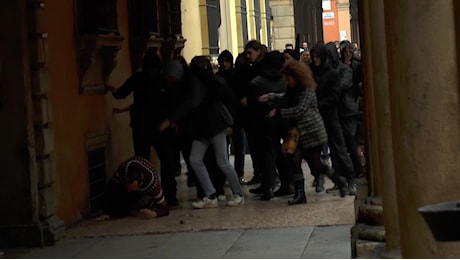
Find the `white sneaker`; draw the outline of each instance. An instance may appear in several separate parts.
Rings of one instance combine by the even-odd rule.
[[[240,195],[233,195],[233,197],[227,202],[227,206],[236,206],[244,204],[244,197]]]
[[[207,198],[209,197],[204,197],[203,199],[192,203],[193,208],[198,209],[209,208],[213,208],[218,207],[218,203],[217,198],[211,199]]]
[[[226,201],[227,201],[227,197],[224,195],[219,195],[218,197],[217,195],[217,200],[221,202]]]

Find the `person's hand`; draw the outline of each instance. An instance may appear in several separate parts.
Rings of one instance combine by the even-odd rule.
[[[112,111],[113,114],[117,114],[122,112],[120,108],[113,108]]]
[[[243,107],[247,107],[247,97],[244,97],[246,98],[242,98],[240,101],[240,103]]]
[[[273,109],[270,111],[269,112],[267,115],[268,118],[270,118],[274,117],[276,113],[276,109]]]
[[[110,220],[110,215],[106,214],[104,214],[98,217],[93,219],[95,221],[103,221]]]
[[[233,133],[233,129],[230,127],[226,128],[225,132],[226,130],[226,135],[229,136],[231,136]]]
[[[258,98],[258,101],[262,103],[265,102],[269,101],[269,96],[266,94],[262,95]]]
[[[160,133],[164,131],[169,127],[171,126],[171,121],[167,119],[160,123],[159,128]]]
[[[117,91],[117,88],[111,85],[106,84],[105,87],[107,90],[113,93]]]
[[[144,208],[139,211],[139,217],[144,219],[148,219],[155,218],[157,217],[157,213],[156,212],[152,210],[147,208]]]
[[[179,128],[177,124],[173,122],[172,121],[170,126],[173,131],[173,132],[177,134],[179,130]]]

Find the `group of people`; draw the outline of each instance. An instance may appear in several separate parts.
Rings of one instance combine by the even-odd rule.
[[[198,200],[191,204],[197,209],[217,207],[219,201],[227,201],[227,206],[239,206],[245,202],[241,184],[260,184],[257,188],[249,189],[251,193],[260,195],[260,200],[270,200],[275,196],[294,195],[289,205],[307,203],[304,185],[304,176],[301,166],[302,160],[306,161],[314,178],[314,185],[318,193],[324,191],[324,179],[327,175],[336,185],[327,191],[339,191],[341,196],[356,194],[356,179],[362,172],[359,144],[360,114],[358,104],[361,86],[360,63],[353,54],[353,46],[348,42],[341,42],[339,52],[334,43],[318,43],[310,50],[305,46],[278,51],[268,51],[267,47],[254,39],[246,44],[244,51],[235,58],[227,49],[218,56],[218,68],[216,74],[209,56],[195,56],[188,65],[183,57],[177,56],[167,61],[162,61],[154,49],[147,52],[143,59],[141,71],[135,73],[119,88],[108,85],[107,89],[118,99],[124,98],[133,93],[133,104],[126,108],[113,110],[117,112],[129,111],[130,115],[135,156],[122,163],[108,184],[104,214],[99,219],[104,220],[115,214],[134,212],[145,218],[164,216],[169,213],[168,205],[177,205],[177,184],[175,179],[180,150],[187,165],[188,178],[195,180]],[[253,164],[254,176],[249,182],[244,179],[244,158],[248,151]],[[160,162],[160,175],[149,165],[151,145],[155,148]],[[231,188],[233,196],[226,198],[223,186],[227,180]],[[231,142],[234,155],[234,164],[229,161],[228,147]],[[322,158],[328,155],[330,150],[332,165],[326,164]],[[275,184],[278,179],[282,185],[275,192]]]

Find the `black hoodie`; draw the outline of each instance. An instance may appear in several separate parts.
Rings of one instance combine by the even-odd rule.
[[[340,73],[331,66],[331,62],[324,44],[318,43],[310,51],[311,55],[318,55],[321,60],[321,64],[316,67],[312,61],[311,66],[316,83],[318,84],[316,91],[318,102],[318,107],[323,118],[324,123],[327,125],[334,120],[338,120],[338,112],[337,107],[339,102],[341,90]]]
[[[281,97],[284,95],[287,87],[287,83],[281,72],[282,65],[284,64],[284,56],[278,51],[273,51],[266,54],[261,62],[260,67],[259,75],[254,78],[250,83],[250,92],[248,96],[248,105],[251,115],[255,118],[264,118],[270,110],[279,106],[282,102],[281,98],[272,100],[269,102],[262,103],[257,100],[262,95],[272,93]]]
[[[341,62],[339,55],[337,51],[335,43],[331,42],[325,45],[328,52],[329,57],[331,61],[332,67],[336,69],[339,72],[341,81],[341,88],[340,99],[338,108],[339,116],[342,117],[349,117],[354,116],[358,113],[358,108],[354,100],[353,79],[353,71],[351,67]]]

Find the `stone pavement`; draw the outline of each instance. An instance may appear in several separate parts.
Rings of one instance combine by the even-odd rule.
[[[58,242],[56,246],[51,247],[28,249],[12,249],[7,251],[4,258],[20,258],[35,259],[39,258],[56,259],[85,258],[109,258],[116,259],[127,258],[134,259],[147,258],[164,259],[169,258],[182,259],[209,258],[216,259],[220,258],[243,259],[296,259],[300,258],[315,259],[346,259],[351,257],[350,242],[350,225],[334,226],[300,227],[289,228],[234,230],[171,233],[163,234],[122,236],[68,239]]]
[[[177,177],[179,190],[178,195],[180,205],[172,208],[169,217],[147,220],[129,217],[102,222],[87,220],[66,231],[66,238],[60,241],[54,246],[40,248],[4,249],[3,258],[330,258],[351,258],[350,228],[354,223],[354,195],[341,198],[336,194],[316,193],[311,186],[312,177],[304,164],[308,203],[300,205],[290,206],[286,202],[293,196],[277,197],[270,201],[260,201],[257,196],[249,193],[249,189],[257,186],[243,186],[246,199],[245,205],[235,207],[226,207],[222,201],[218,208],[198,210],[192,209],[191,203],[196,197],[195,188],[187,187],[185,174]],[[246,172],[252,172],[250,158],[246,165]],[[227,196],[231,195],[230,189],[226,186]],[[329,187],[333,184],[328,180],[325,187]],[[247,179],[253,177],[248,173]]]

